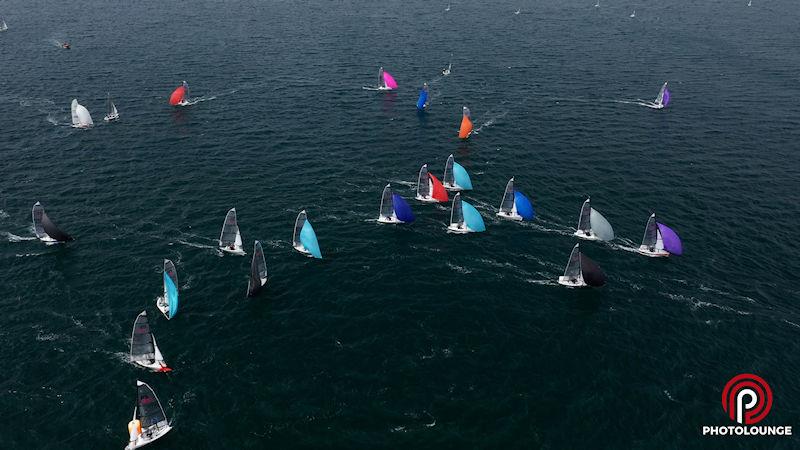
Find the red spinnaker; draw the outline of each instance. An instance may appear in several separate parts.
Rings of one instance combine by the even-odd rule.
[[[429,176],[433,185],[431,196],[433,198],[439,202],[449,202],[448,194],[441,182],[434,175],[429,173]]]
[[[186,88],[182,85],[173,91],[170,97],[169,102],[170,106],[176,106],[183,101],[186,93]]]

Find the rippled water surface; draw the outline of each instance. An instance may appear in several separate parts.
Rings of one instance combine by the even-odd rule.
[[[776,398],[767,424],[800,426],[796,218],[800,215],[800,89],[800,9],[794,1],[728,1],[639,3],[547,0],[515,2],[447,2],[269,1],[55,1],[4,0],[0,13],[11,28],[0,36],[0,333],[2,448],[122,448],[139,378],[154,386],[176,428],[152,448],[691,448],[754,444],[699,436],[701,425],[729,424],[718,398],[725,382],[739,372],[755,372],[770,382]],[[483,215],[488,232],[463,236],[445,233],[449,207],[413,202],[417,171],[424,162],[439,177],[450,153],[470,172],[475,190],[464,195]],[[618,238],[611,243],[584,243],[581,248],[609,274],[606,288],[576,292],[556,285],[575,239],[571,236],[586,195],[614,226]],[[246,300],[249,258],[219,255],[215,245],[226,210],[235,206],[248,254],[255,239],[263,241],[271,278],[266,292]],[[172,374],[144,373],[126,361],[132,320],[145,308],[153,318],[153,328]],[[651,210],[683,237],[685,256],[652,261],[634,253]],[[495,217],[505,183],[512,176],[533,202],[539,217],[531,223],[509,223]],[[410,202],[418,221],[404,228],[375,224],[381,191],[387,181]],[[177,317],[167,322],[155,309],[164,257],[176,262],[183,304]],[[68,245],[49,247],[31,239],[30,207],[40,200],[53,220],[77,239]],[[305,259],[291,249],[292,222],[300,209],[309,211],[325,260]],[[379,65],[393,73],[401,89],[388,95],[360,89],[374,81]],[[90,109],[97,126],[81,132],[69,126],[73,97]],[[199,103],[179,110],[168,107],[167,96],[185,78]],[[636,105],[637,98],[651,99],[668,79],[674,102],[663,112]],[[476,133],[464,144],[455,137],[463,104],[472,110]],[[110,125],[102,123],[106,93],[112,93],[123,119]],[[423,116],[414,107],[421,83],[431,85],[432,106]],[[800,442],[790,439],[755,442],[767,448],[796,448]],[[440,76],[449,61],[453,74]]]

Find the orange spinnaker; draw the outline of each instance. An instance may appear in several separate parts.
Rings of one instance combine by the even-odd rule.
[[[472,132],[473,128],[473,124],[468,116],[464,115],[462,119],[458,136],[461,139],[467,139]]]
[[[186,90],[184,86],[180,86],[174,90],[169,99],[169,103],[171,106],[175,106],[182,102],[185,96]]]
[[[433,186],[431,197],[440,202],[448,202],[449,198],[446,190],[442,184],[434,175],[429,173],[429,176]]]

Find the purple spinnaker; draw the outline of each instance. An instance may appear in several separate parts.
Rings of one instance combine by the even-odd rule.
[[[681,241],[677,234],[669,227],[660,223],[656,223],[662,238],[664,249],[671,254],[676,255],[682,255],[683,251]]]
[[[665,89],[662,101],[664,107],[667,107],[670,101],[670,91],[667,89]]]

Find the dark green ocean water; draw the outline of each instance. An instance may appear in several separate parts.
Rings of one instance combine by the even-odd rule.
[[[405,1],[73,1],[3,0],[0,13],[11,29],[0,35],[0,406],[0,449],[111,449],[125,446],[137,378],[153,385],[176,428],[151,448],[297,448],[310,449],[447,448],[798,448],[798,438],[716,439],[700,436],[701,425],[731,425],[719,401],[724,383],[737,373],[753,372],[768,380],[775,394],[772,412],[762,424],[800,426],[797,218],[800,213],[800,5],[793,1],[648,2],[541,1],[453,2]],[[382,187],[388,182],[411,200],[419,166],[427,162],[438,177],[450,152],[470,172],[475,190],[464,195],[485,217],[487,233],[459,236],[445,233],[449,208],[410,201],[418,222],[403,228],[375,224]],[[618,240],[581,246],[609,274],[606,288],[576,292],[556,285],[575,239],[571,235],[586,194],[614,226]],[[235,206],[248,253],[255,238],[263,241],[271,280],[261,297],[246,300],[249,258],[219,256],[214,246],[227,208]],[[153,317],[153,328],[172,374],[148,374],[126,362],[132,321],[143,308]],[[651,210],[682,236],[683,256],[656,261],[633,254]],[[496,220],[494,214],[509,177],[533,200],[539,218],[527,225]],[[53,220],[78,239],[67,246],[47,247],[31,238],[30,207],[40,200]],[[183,309],[168,322],[155,309],[164,257],[177,263]],[[292,223],[299,209],[307,209],[326,259],[305,259],[291,249]],[[168,94],[185,78],[202,102],[176,111],[165,104]],[[91,111],[97,126],[85,132],[69,128],[69,102],[75,97]],[[662,112],[623,102],[653,98],[664,80],[669,80],[674,103]],[[393,73],[401,88],[390,95],[360,90],[373,82],[379,65]],[[462,105],[471,107],[477,133],[465,144],[455,137]],[[418,88],[426,80],[431,86],[433,105],[423,117],[414,111]],[[114,96],[123,120],[110,126],[102,123],[106,91]],[[452,54],[452,76],[440,77]],[[56,47],[63,40],[73,43],[70,52]]]

